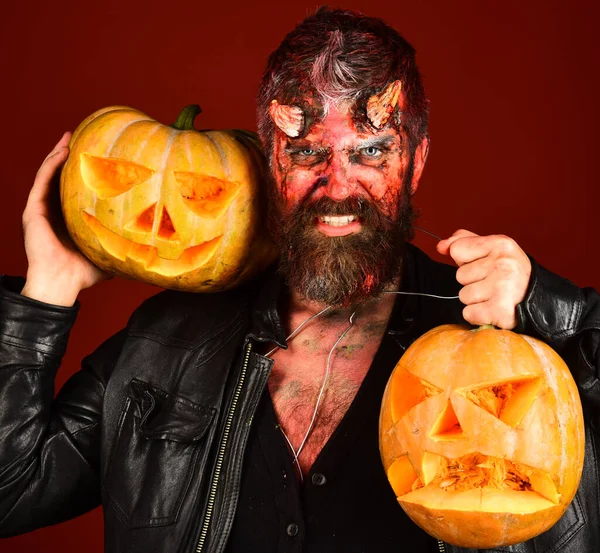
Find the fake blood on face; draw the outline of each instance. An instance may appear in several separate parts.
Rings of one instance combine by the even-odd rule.
[[[353,196],[372,202],[385,214],[395,216],[402,187],[403,179],[409,163],[408,151],[403,146],[404,138],[393,126],[385,127],[381,130],[358,127],[349,109],[331,106],[326,116],[314,124],[305,137],[292,139],[276,128],[274,140],[275,169],[274,176],[282,197],[284,214],[290,212],[301,203],[315,201],[325,196],[337,202]],[[342,224],[340,220],[328,222],[318,217],[314,222],[317,230],[328,236],[342,236],[361,231],[361,223],[359,219]],[[358,215],[347,212],[347,216]]]

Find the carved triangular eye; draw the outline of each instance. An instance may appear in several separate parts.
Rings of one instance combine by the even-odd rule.
[[[216,218],[223,214],[231,204],[239,189],[239,183],[227,181],[215,177],[189,172],[174,172],[174,175],[179,185],[179,191],[186,204],[193,212],[202,217],[209,218]]]
[[[124,193],[133,187],[147,180],[154,174],[153,170],[139,164],[121,159],[97,157],[87,153],[83,153],[80,158],[81,173],[85,185],[93,191],[102,200],[114,197]]]
[[[392,406],[392,418],[394,422],[399,420],[418,404],[430,397],[441,393],[440,389],[407,371],[403,366],[397,366],[395,375],[390,392],[394,399],[391,404]]]
[[[463,390],[460,393],[477,405],[498,418],[505,423],[513,427],[517,426],[531,406],[541,385],[541,378],[534,376],[480,386]]]

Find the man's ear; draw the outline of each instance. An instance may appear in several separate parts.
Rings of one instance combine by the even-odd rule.
[[[415,193],[417,189],[425,164],[428,154],[430,141],[428,136],[425,136],[415,150],[414,157],[413,173],[411,185],[411,194]]]

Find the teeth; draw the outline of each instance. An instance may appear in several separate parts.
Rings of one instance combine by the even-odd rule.
[[[353,215],[348,215],[346,216],[323,216],[319,217],[319,222],[327,224],[333,226],[343,226],[348,224],[357,220],[357,216]]]

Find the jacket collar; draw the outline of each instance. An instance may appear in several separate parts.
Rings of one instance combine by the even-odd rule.
[[[283,285],[283,278],[277,271],[277,264],[270,267],[255,279],[255,286],[252,291],[255,298],[251,303],[250,324],[250,331],[246,337],[260,342],[271,342],[283,349],[287,348],[286,336],[278,310],[278,302]]]

